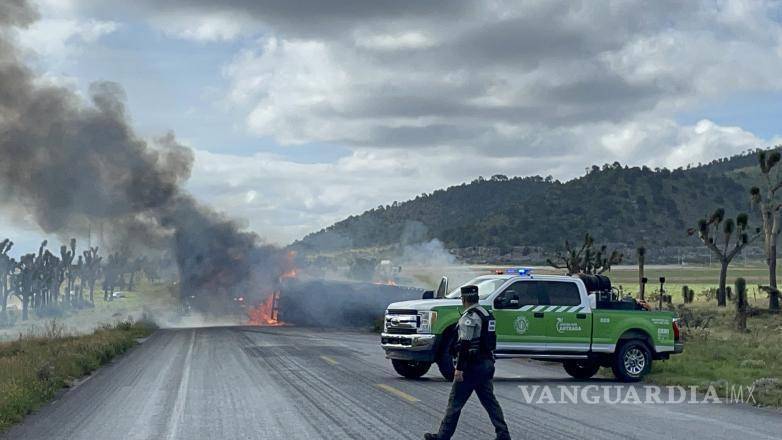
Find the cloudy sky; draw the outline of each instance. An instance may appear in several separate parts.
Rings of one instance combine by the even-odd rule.
[[[285,244],[352,214],[484,175],[550,175],[563,180],[583,174],[588,165],[617,161],[633,165],[678,167],[778,142],[782,96],[782,4],[774,1],[510,1],[222,0],[118,1],[100,0],[38,0],[41,20],[17,35],[29,61],[45,79],[84,93],[92,81],[113,80],[124,86],[134,127],[151,139],[171,131],[196,152],[196,164],[188,187],[197,197],[238,218],[271,242]]]

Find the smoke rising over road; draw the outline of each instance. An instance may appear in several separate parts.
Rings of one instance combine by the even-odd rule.
[[[197,203],[181,186],[189,177],[193,161],[192,151],[178,143],[172,133],[151,144],[138,136],[130,125],[124,102],[124,91],[117,83],[101,82],[90,85],[88,102],[71,90],[46,83],[26,65],[14,41],[15,28],[30,26],[37,18],[37,13],[26,0],[4,0],[0,5],[0,186],[4,208],[16,210],[18,215],[30,215],[43,231],[60,235],[84,234],[93,223],[105,225],[107,235],[120,242],[115,244],[170,250],[178,265],[182,294],[196,295],[196,304],[210,306],[240,291],[251,292],[251,286],[268,286],[271,292],[285,265],[284,254],[274,247],[262,244],[255,234],[242,231],[236,223]]]

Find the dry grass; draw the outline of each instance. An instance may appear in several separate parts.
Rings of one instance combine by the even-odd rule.
[[[0,343],[0,431],[21,420],[24,416],[51,399],[57,391],[72,384],[75,380],[87,374],[135,345],[138,338],[146,336],[154,329],[149,323],[127,321],[100,327],[91,334],[75,336],[66,333],[65,328],[55,321],[51,321],[40,334],[29,334],[11,342]]]

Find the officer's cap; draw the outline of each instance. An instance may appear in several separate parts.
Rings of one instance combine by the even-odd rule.
[[[473,285],[467,285],[460,288],[462,298],[473,301],[478,301],[478,293],[479,291],[477,286]]]

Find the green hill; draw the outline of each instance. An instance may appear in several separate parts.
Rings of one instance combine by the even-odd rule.
[[[306,237],[291,246],[302,251],[315,250],[325,251],[387,246],[439,238],[448,248],[534,246],[550,249],[560,246],[564,239],[578,239],[589,231],[598,241],[633,246],[640,242],[652,247],[691,246],[698,244],[685,230],[719,206],[730,214],[750,210],[748,188],[757,181],[756,152],[749,152],[691,168],[671,170],[628,167],[616,163],[592,168],[587,174],[564,183],[541,176],[508,178],[498,175],[426,194],[409,201],[376,208],[346,219]]]

